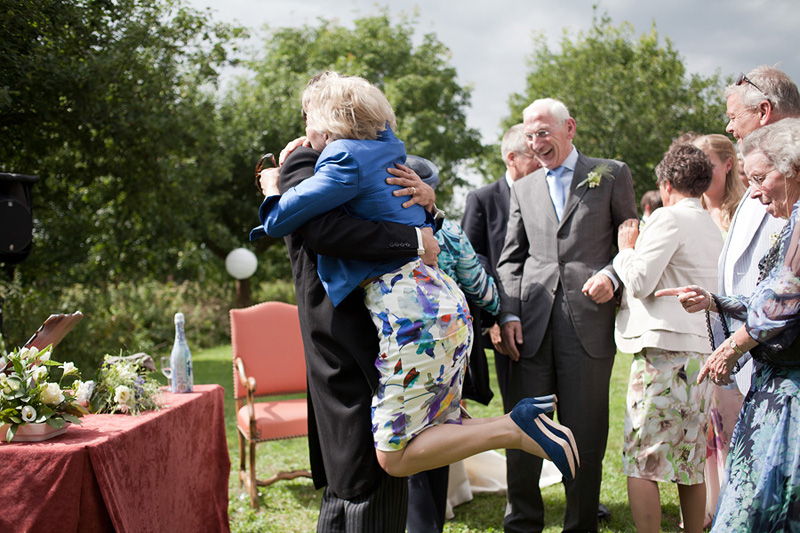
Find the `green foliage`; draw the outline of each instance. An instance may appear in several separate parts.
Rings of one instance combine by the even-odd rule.
[[[724,103],[722,99],[722,83],[718,74],[707,77],[687,74],[681,57],[668,38],[662,44],[654,26],[651,31],[636,38],[631,25],[624,22],[615,28],[608,17],[595,15],[592,28],[572,39],[565,32],[558,52],[550,50],[542,35],[535,38],[526,91],[510,98],[511,116],[505,121],[506,127],[521,122],[522,110],[535,99],[550,97],[564,101],[577,123],[576,146],[586,155],[624,160],[631,169],[637,195],[654,188],[654,169],[673,139],[689,130],[704,133],[722,131],[724,122]]]
[[[416,21],[403,17],[395,24],[385,15],[357,19],[352,30],[321,19],[316,26],[269,29],[260,56],[246,63],[250,72],[239,79],[223,100],[220,111],[225,131],[223,137],[232,170],[217,187],[220,202],[226,206],[220,213],[219,222],[233,235],[245,235],[253,225],[255,205],[260,196],[252,184],[253,165],[261,154],[270,151],[276,154],[291,140],[305,134],[300,112],[300,94],[311,77],[326,69],[361,76],[380,87],[394,107],[398,121],[397,135],[405,142],[407,152],[428,158],[438,164],[442,182],[437,190],[437,203],[442,207],[448,202],[454,185],[462,183],[456,174],[456,167],[481,151],[478,131],[466,127],[466,110],[469,104],[470,90],[457,84],[455,69],[449,65],[449,50],[432,35],[425,35],[418,46],[412,43]],[[279,240],[264,238],[254,243],[259,256]],[[264,279],[260,272],[254,281]]]
[[[174,338],[173,315],[180,310],[186,317],[187,340],[192,349],[230,343],[228,312],[233,294],[233,281],[225,285],[203,285],[197,282],[167,283],[145,281],[104,285],[76,285],[58,292],[40,292],[34,287],[24,287],[17,282],[5,287],[4,332],[6,345],[9,350],[22,345],[51,313],[69,313],[80,310],[85,317],[55,349],[59,358],[73,361],[82,372],[85,379],[90,379],[100,367],[105,353],[125,353],[145,352],[156,358],[158,354],[168,354]]]
[[[0,47],[0,70],[4,76],[0,92],[0,165],[4,171],[38,175],[42,180],[34,186],[35,233],[33,254],[19,268],[27,281],[45,284],[141,279],[150,276],[200,276],[202,271],[182,269],[180,254],[193,243],[201,244],[209,223],[197,210],[213,211],[215,199],[204,194],[223,170],[212,86],[216,79],[216,68],[227,61],[226,44],[243,33],[241,29],[210,23],[206,16],[180,6],[177,0],[138,1],[52,0],[0,0],[0,22],[5,32]]]

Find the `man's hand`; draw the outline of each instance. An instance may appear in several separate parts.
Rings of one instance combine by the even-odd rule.
[[[517,320],[513,320],[503,324],[501,327],[502,347],[501,352],[506,354],[514,361],[518,361],[520,357],[519,351],[517,346],[523,344],[523,337],[521,325],[521,322]]]
[[[613,298],[614,292],[613,285],[610,279],[604,273],[598,273],[587,280],[582,289],[583,293],[588,296],[597,304],[602,304],[607,302]]]
[[[286,146],[280,153],[278,162],[279,166],[283,164],[288,156],[297,148],[301,146],[309,147],[311,146],[310,142],[306,136],[302,136],[289,142]]]
[[[425,252],[420,258],[423,263],[429,266],[438,266],[438,257],[440,250],[438,242],[434,236],[432,228],[428,227],[424,227],[419,229],[421,232],[423,245]]]
[[[505,355],[502,336],[500,326],[496,323],[489,328],[489,335],[495,351]]]
[[[432,212],[435,200],[435,194],[432,188],[423,182],[419,176],[410,168],[401,164],[396,164],[396,168],[388,168],[387,170],[393,177],[387,178],[386,183],[392,185],[399,185],[401,188],[392,192],[394,196],[412,196],[409,200],[402,204],[405,209],[415,204],[423,206],[427,211]]]
[[[276,195],[280,195],[279,185],[280,169],[278,168],[270,168],[261,170],[260,179],[259,178],[261,190],[266,197]]]

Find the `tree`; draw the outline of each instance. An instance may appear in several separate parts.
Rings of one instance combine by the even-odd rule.
[[[38,175],[42,179],[34,188],[35,235],[33,253],[19,269],[28,281],[38,280],[51,286],[59,284],[198,274],[186,264],[187,251],[195,250],[207,228],[202,220],[198,223],[199,206],[214,208],[215,199],[202,197],[215,176],[224,172],[213,89],[218,67],[227,62],[227,44],[244,33],[238,28],[211,23],[206,16],[181,6],[178,0],[143,2],[136,0],[0,0],[0,24],[4,29],[0,58],[3,83],[0,89],[0,164],[4,171]]]
[[[455,185],[462,183],[454,170],[459,164],[472,158],[482,150],[478,131],[466,126],[466,112],[470,99],[470,90],[457,84],[455,69],[448,64],[449,52],[433,35],[425,35],[419,45],[412,44],[415,21],[405,17],[395,24],[385,14],[356,20],[352,30],[321,19],[318,25],[270,30],[264,43],[263,56],[246,63],[252,75],[242,77],[222,102],[221,110],[226,152],[230,155],[231,171],[217,189],[224,198],[219,218],[221,229],[217,235],[224,241],[227,227],[228,235],[246,236],[256,221],[255,207],[260,196],[252,182],[254,178],[253,165],[263,152],[272,151],[276,156],[288,141],[305,134],[300,112],[300,95],[309,79],[323,70],[332,70],[365,78],[382,89],[394,107],[398,123],[397,134],[405,143],[407,152],[429,158],[439,166],[441,183],[437,191],[437,204],[445,206]],[[262,259],[267,249],[280,240],[265,238],[256,242],[256,250]],[[281,273],[288,274],[288,263],[282,247],[271,251],[273,260],[283,256]]]
[[[637,195],[654,188],[654,169],[673,139],[688,131],[703,133],[721,131],[724,126],[724,103],[722,99],[722,86],[718,73],[707,77],[687,73],[681,57],[667,37],[661,46],[655,26],[647,33],[635,38],[632,26],[626,22],[614,28],[608,16],[594,17],[592,27],[572,40],[565,32],[558,52],[550,50],[542,36],[535,37],[525,94],[513,94],[510,100],[511,117],[504,123],[508,126],[521,122],[523,109],[537,98],[552,97],[564,101],[577,123],[576,146],[587,155],[623,160],[630,166]]]

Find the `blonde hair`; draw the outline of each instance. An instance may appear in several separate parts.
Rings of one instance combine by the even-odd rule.
[[[302,95],[302,108],[307,117],[307,123],[309,127],[327,134],[331,140],[344,139],[374,140],[388,127],[394,129],[396,125],[395,114],[385,95],[376,87],[360,77],[342,75],[335,72],[326,71],[310,80]]]
[[[736,148],[727,136],[719,134],[709,134],[694,138],[693,144],[700,149],[713,153],[724,165],[729,158],[732,164],[726,175],[724,193],[721,210],[721,221],[725,231],[729,229],[730,223],[741,199],[745,192],[745,187],[739,176],[739,163]]]

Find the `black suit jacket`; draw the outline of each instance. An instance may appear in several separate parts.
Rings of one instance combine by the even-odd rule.
[[[309,449],[313,478],[317,488],[327,485],[334,496],[346,499],[361,497],[375,485],[381,472],[374,449],[371,427],[371,399],[378,382],[378,373],[374,363],[379,351],[377,333],[359,291],[355,291],[336,307],[331,304],[317,273],[317,253],[364,260],[390,259],[416,256],[418,243],[415,228],[401,224],[360,220],[348,216],[342,207],[315,218],[285,239],[291,260],[308,371],[309,399]],[[282,192],[312,175],[319,153],[308,148],[298,148],[287,159],[281,169],[280,187]]]

